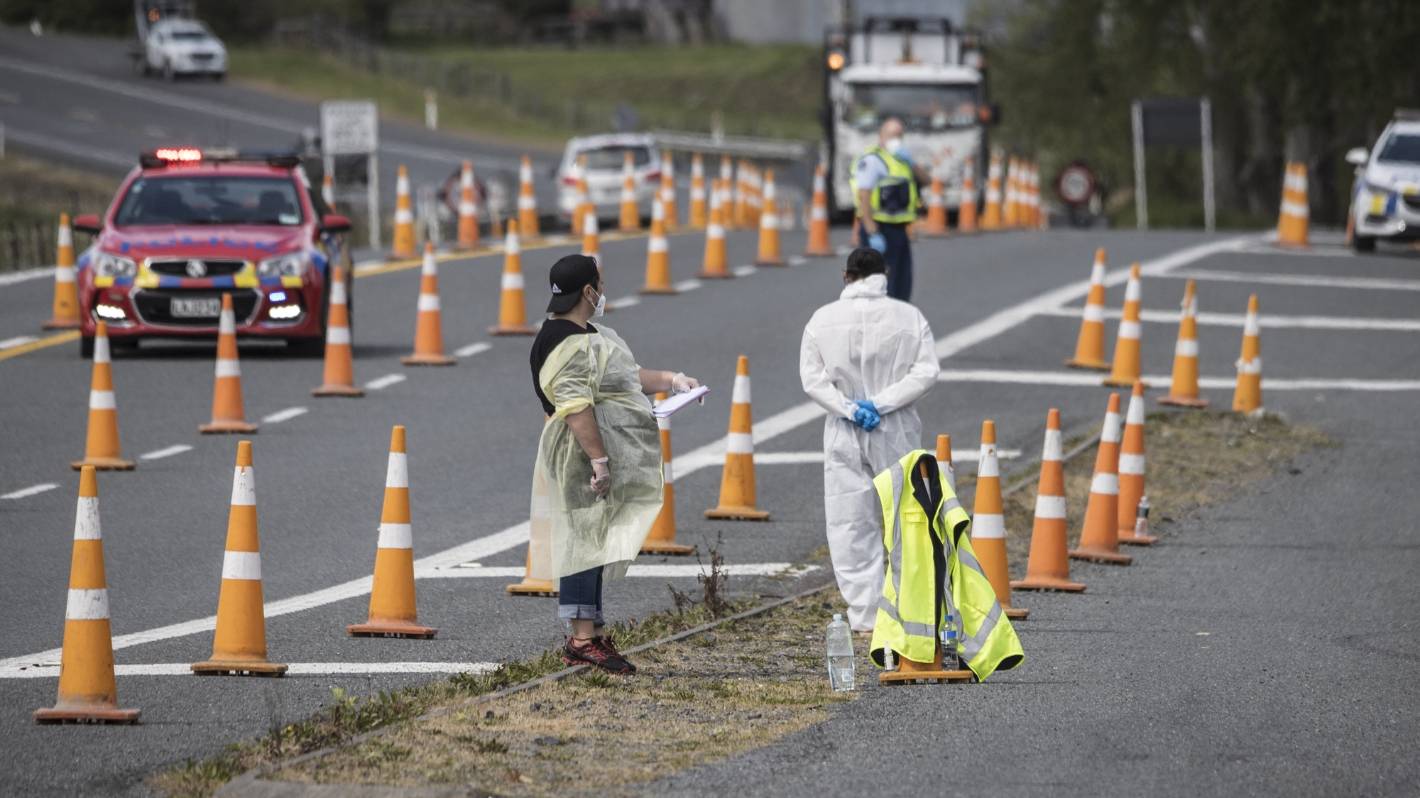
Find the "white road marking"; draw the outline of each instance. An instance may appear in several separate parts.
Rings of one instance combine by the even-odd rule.
[[[969,370],[941,370],[938,380],[944,382],[973,382],[1075,387],[1101,387],[1102,375],[1076,372],[973,369]],[[1308,378],[1274,378],[1263,375],[1263,390],[1302,391],[1340,390],[1345,391],[1420,391],[1420,380],[1391,380]],[[1200,388],[1231,389],[1236,385],[1236,377],[1204,377],[1199,377]],[[1156,387],[1168,386],[1171,379],[1169,375],[1142,375],[1143,382]]]
[[[0,500],[12,500],[24,498],[35,495],[40,494],[59,487],[57,483],[42,483],[1,495]]]
[[[381,260],[367,260],[354,263],[354,273],[358,275],[362,273],[380,268],[386,265],[385,261]]]
[[[795,266],[800,265],[806,262],[807,258],[801,255],[791,255],[787,257],[787,262],[789,266]]]
[[[7,125],[5,133],[7,139],[36,149],[68,155],[79,159],[108,163],[118,166],[131,167],[135,159],[130,155],[125,155],[111,151],[99,150],[89,146],[63,140],[47,134],[37,134],[17,129]]]
[[[366,383],[364,387],[369,390],[380,390],[407,380],[407,376],[400,374],[389,374],[370,381]]]
[[[754,457],[755,465],[776,465],[822,463],[825,455],[820,451],[804,451],[802,452],[755,452]],[[979,449],[952,449],[953,462],[975,461],[979,459]],[[998,449],[997,454],[999,459],[1015,459],[1021,455],[1021,450],[1009,449]],[[683,471],[677,464],[676,471],[679,476]]]
[[[701,281],[696,279],[689,279],[674,284],[675,290],[679,292],[686,292],[695,290],[701,287],[702,285]]]
[[[757,273],[758,267],[751,264],[749,265],[742,265],[734,267],[732,273],[737,277],[742,277],[751,276]]]
[[[1364,277],[1353,277],[1292,274],[1256,273],[1213,270],[1179,270],[1163,276],[1178,279],[1193,279],[1201,281],[1213,281],[1351,289],[1420,291],[1420,280]]]
[[[607,312],[616,311],[639,305],[641,301],[640,297],[632,295],[624,298],[613,300],[609,300],[607,304]]]
[[[140,455],[140,460],[154,460],[161,459],[183,453],[193,449],[192,445],[180,444],[176,444]]]
[[[1085,295],[1090,284],[1084,280],[1038,295],[939,339],[936,352],[944,358],[1005,332],[1047,308],[1057,307]],[[524,521],[492,534],[480,537],[415,561],[416,575],[429,576],[431,572],[488,557],[525,545],[529,536],[528,522]],[[369,594],[372,578],[367,576],[321,589],[265,603],[266,618],[302,611]],[[763,443],[822,417],[824,411],[813,402],[804,402],[754,423],[754,441]],[[111,646],[116,650],[142,644],[212,631],[215,627],[215,615],[113,637]],[[1154,275],[1220,252],[1233,250],[1256,238],[1236,238],[1191,247],[1146,263],[1143,268]],[[722,464],[728,437],[701,446],[675,461],[678,478],[700,468]],[[57,649],[0,660],[0,668],[57,660],[62,650]],[[1116,284],[1128,277],[1128,269],[1120,269],[1106,279]],[[404,375],[389,375],[379,380],[393,380],[385,385],[404,380]]]
[[[1295,316],[1264,313],[1258,318],[1262,327],[1273,328],[1384,331],[1400,331],[1407,332],[1420,331],[1420,320],[1355,317],[1315,316]],[[1245,314],[1199,312],[1196,317],[1198,324],[1208,326],[1243,327]],[[1176,310],[1145,310],[1140,313],[1141,321],[1155,323],[1178,324],[1180,313]],[[1042,315],[1079,319],[1082,309],[1063,307],[1044,311]],[[1119,319],[1123,313],[1119,310],[1109,309],[1104,311],[1104,318]]]
[[[262,423],[269,424],[276,424],[284,422],[300,416],[308,412],[308,408],[299,406],[284,409],[268,415],[262,418]]]
[[[476,342],[455,350],[454,354],[458,357],[470,357],[492,349],[491,344],[484,342]]]
[[[54,273],[54,266],[44,266],[4,274],[0,274],[0,286],[5,286],[42,278],[52,278]]]
[[[499,663],[483,662],[325,662],[289,663],[287,675],[345,675],[418,673],[422,674],[487,673],[499,668]],[[190,663],[158,663],[154,664],[115,664],[115,675],[121,677],[150,676],[193,676]],[[55,678],[59,676],[60,666],[59,662],[42,662],[37,664],[0,667],[0,679]]]
[[[24,335],[0,340],[0,350],[3,350],[30,343],[39,340],[36,336],[28,335]]]
[[[446,569],[418,574],[425,578],[522,578],[525,574],[525,568],[521,566],[492,567],[484,566],[477,562],[470,562]],[[692,578],[708,573],[708,564],[662,564],[630,565],[627,572],[628,578]],[[783,574],[798,576],[816,571],[820,566],[808,565],[796,567],[790,563],[751,563],[737,564],[727,563],[722,566],[722,572],[729,576],[769,576]]]
[[[1310,257],[1355,258],[1357,253],[1345,248],[1343,244],[1325,245],[1319,246],[1314,243],[1312,247],[1307,249],[1289,248],[1278,247],[1273,245],[1261,245],[1248,248],[1244,251],[1248,254],[1258,254],[1297,257],[1297,256]]]

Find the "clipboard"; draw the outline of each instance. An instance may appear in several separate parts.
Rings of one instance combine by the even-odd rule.
[[[676,394],[657,404],[653,408],[653,415],[657,418],[667,418],[687,406],[695,402],[703,403],[703,399],[709,392],[709,388],[705,386],[700,386],[684,393]]]

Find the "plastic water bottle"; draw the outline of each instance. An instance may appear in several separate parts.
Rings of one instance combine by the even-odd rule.
[[[855,657],[851,629],[841,614],[836,613],[828,626],[826,636],[826,660],[830,684],[833,690],[839,692],[851,691],[855,689]]]
[[[955,670],[961,668],[958,651],[958,635],[954,616],[949,612],[946,616],[944,625],[941,635],[941,644],[943,655],[942,667],[946,670]]]

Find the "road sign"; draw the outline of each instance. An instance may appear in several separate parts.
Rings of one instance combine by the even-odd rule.
[[[328,156],[341,155],[367,155],[375,152],[378,147],[378,117],[376,103],[369,101],[324,101],[320,106],[322,146],[323,153]]]
[[[1087,204],[1095,190],[1096,181],[1091,171],[1083,163],[1075,162],[1064,168],[1057,178],[1056,183],[1056,190],[1061,199],[1068,204],[1075,205],[1082,205]]]

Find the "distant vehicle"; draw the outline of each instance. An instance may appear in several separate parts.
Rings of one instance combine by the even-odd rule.
[[[586,182],[599,218],[616,218],[619,211],[623,178],[622,174],[625,152],[632,153],[635,174],[635,196],[644,216],[649,216],[652,202],[661,178],[659,159],[655,152],[654,139],[648,134],[607,134],[574,138],[568,141],[563,158],[556,172],[559,188],[559,211],[563,218],[570,219],[576,204],[575,164],[579,156],[586,156]]]
[[[136,346],[141,338],[215,338],[222,294],[232,294],[239,336],[283,340],[302,353],[319,353],[323,344],[330,284],[329,265],[342,256],[349,219],[329,212],[306,178],[296,154],[246,154],[170,146],[147,152],[124,180],[105,215],[78,215],[73,228],[94,234],[92,245],[77,258],[81,327],[81,354],[91,357],[97,321],[106,320],[114,347]]]
[[[867,16],[860,25],[833,26],[826,31],[824,48],[825,92],[822,119],[828,153],[830,213],[841,219],[852,213],[853,198],[849,183],[858,158],[877,141],[879,127],[887,117],[898,117],[904,124],[904,143],[915,166],[943,175],[948,210],[955,210],[961,203],[960,167],[967,158],[975,158],[977,191],[984,189],[988,152],[987,128],[1000,114],[988,101],[985,60],[978,35],[955,29],[949,19],[933,17],[892,18]]]
[[[193,3],[173,0],[135,0],[135,21],[137,41],[133,55],[136,67],[143,75],[160,74],[170,82],[180,76],[206,76],[220,81],[225,77],[228,65],[227,52],[222,42],[195,16]]]
[[[1349,216],[1352,228],[1352,245],[1356,252],[1372,252],[1380,239],[1396,241],[1420,240],[1420,111],[1400,111],[1384,130],[1371,150],[1359,147],[1348,151],[1346,161],[1356,166]]]

